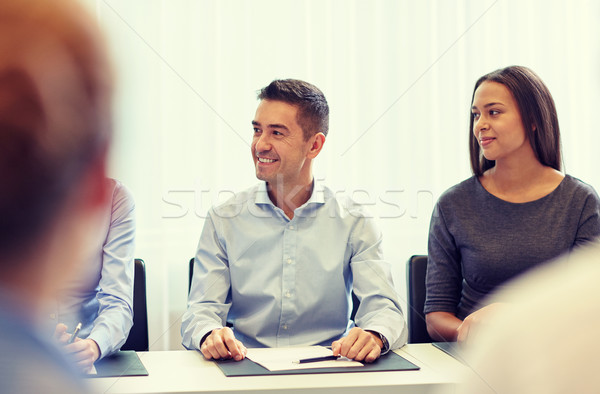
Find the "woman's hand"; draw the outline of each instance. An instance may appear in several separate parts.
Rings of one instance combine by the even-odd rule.
[[[500,309],[504,308],[506,304],[500,303],[493,303],[474,312],[467,316],[457,329],[457,341],[462,342],[467,341],[470,336],[472,337],[475,332],[483,326],[488,321],[490,317],[498,313]]]

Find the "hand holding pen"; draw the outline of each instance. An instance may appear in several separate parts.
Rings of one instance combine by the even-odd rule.
[[[101,353],[98,345],[92,338],[79,338],[82,328],[82,323],[77,324],[77,325],[71,334],[67,332],[67,326],[60,322],[56,327],[55,334],[56,338],[64,347],[65,353],[72,359],[74,363],[82,372],[87,373],[92,370],[94,364],[99,358]]]
[[[62,323],[58,323],[55,328],[54,337],[58,343],[62,345],[66,345],[70,343],[70,338],[72,337],[72,333],[68,332],[69,328],[64,324]],[[73,338],[73,342],[74,340],[76,338]],[[75,326],[75,330],[77,329]]]
[[[82,324],[83,323],[79,322],[76,327],[69,339],[67,343],[69,344],[73,343],[79,332],[81,330]]]

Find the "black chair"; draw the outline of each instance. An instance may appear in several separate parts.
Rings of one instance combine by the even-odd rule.
[[[188,290],[188,295],[191,288],[192,281],[193,275],[193,270],[194,262],[195,258],[191,258],[189,262],[189,272],[188,270],[189,275]]]
[[[408,343],[427,343],[432,342],[427,330],[424,311],[424,307],[426,294],[425,279],[426,279],[427,259],[427,255],[413,255],[408,261],[406,270],[407,276],[407,291],[408,295],[407,300]]]
[[[145,264],[142,259],[135,259],[134,289],[133,306],[134,315],[133,318],[133,324],[126,342],[121,348],[121,350],[149,351],[148,325],[146,291],[146,283]]]
[[[353,309],[351,313],[351,320],[354,320],[357,311],[360,303],[353,291],[352,294]],[[189,270],[188,295],[191,288],[191,285],[193,276],[194,258],[191,258],[189,262]]]

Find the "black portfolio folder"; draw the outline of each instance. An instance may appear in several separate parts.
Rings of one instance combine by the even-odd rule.
[[[227,360],[222,360],[216,361],[219,367],[227,377],[245,376],[272,375],[307,374],[336,373],[365,372],[398,371],[407,370],[419,370],[419,367],[393,352],[390,352],[382,356],[374,362],[369,364],[365,363],[362,367],[319,368],[276,371],[271,371],[254,362],[247,358],[241,361]]]
[[[135,351],[119,351],[113,355],[106,357],[95,363],[97,374],[89,374],[84,376],[92,378],[99,377],[110,377],[133,376],[147,376],[148,372],[139,358]]]

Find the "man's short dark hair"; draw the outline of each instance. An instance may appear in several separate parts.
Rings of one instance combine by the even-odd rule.
[[[298,107],[297,122],[301,126],[305,140],[320,132],[326,136],[328,131],[329,123],[329,109],[328,104],[324,95],[320,89],[313,85],[304,81],[292,79],[286,79],[282,80],[275,80],[258,92],[258,99],[265,100],[281,101]]]

